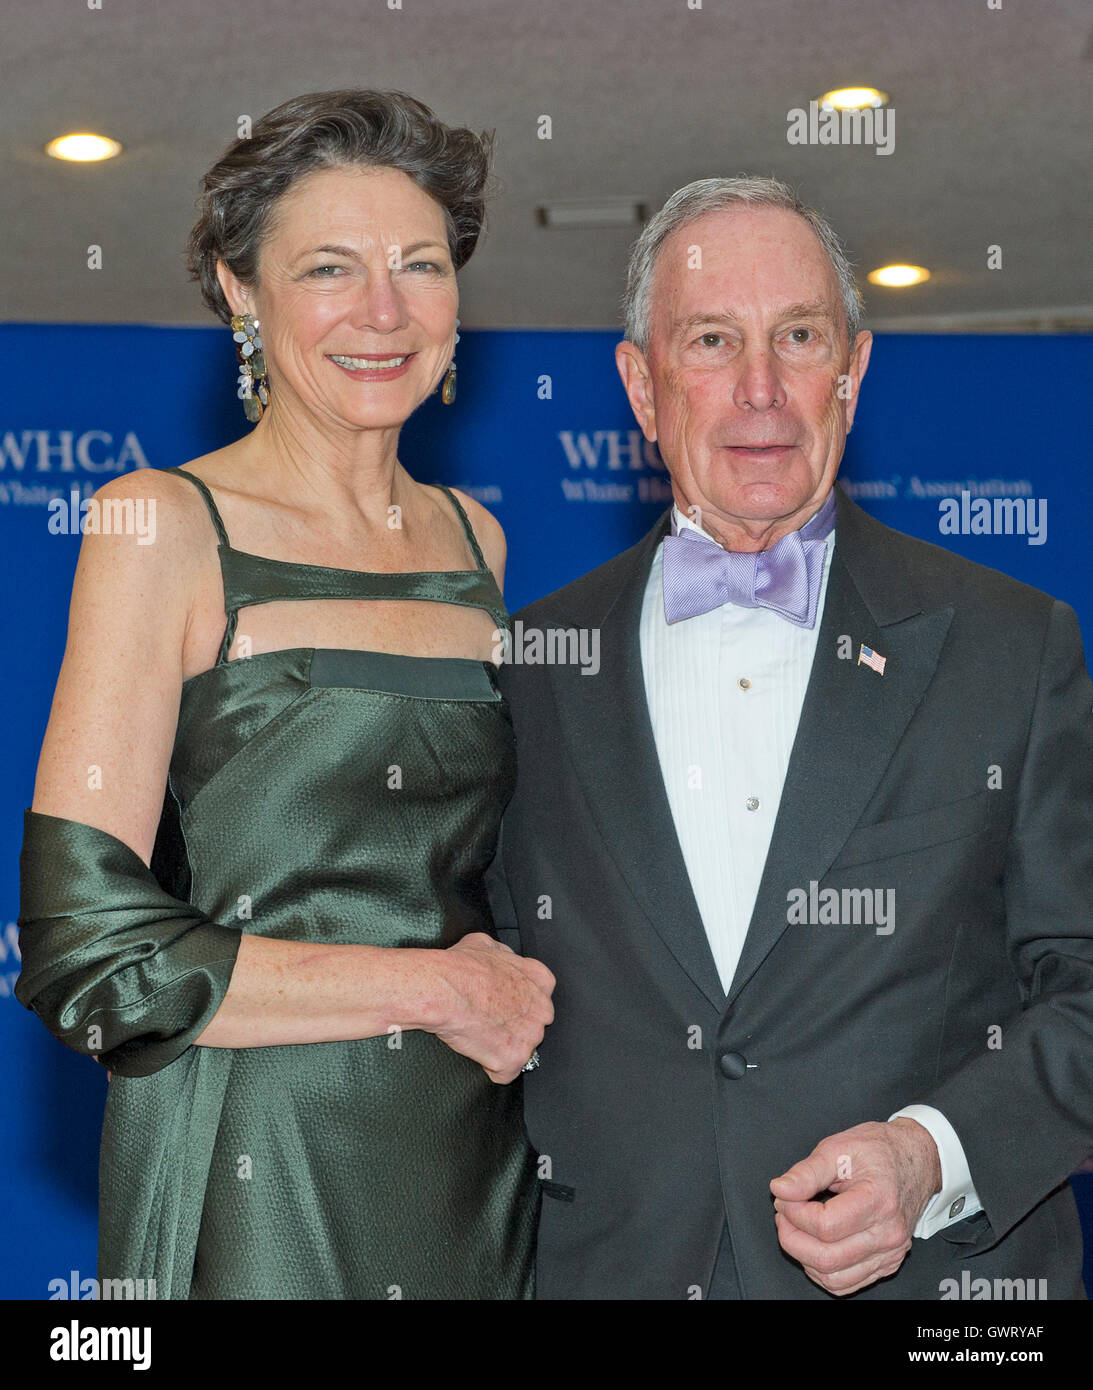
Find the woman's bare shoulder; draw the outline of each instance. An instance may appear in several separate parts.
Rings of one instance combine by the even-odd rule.
[[[133,470],[113,478],[97,489],[92,499],[101,518],[112,512],[120,517],[143,514],[154,531],[154,554],[175,560],[208,548],[210,536],[215,550],[215,535],[207,503],[195,483],[166,469],[147,467]],[[208,483],[207,473],[215,476],[218,471],[216,454],[209,454],[182,465],[182,470]]]

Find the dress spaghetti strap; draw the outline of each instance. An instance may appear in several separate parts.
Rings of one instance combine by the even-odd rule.
[[[458,499],[449,487],[438,483],[440,490],[444,492],[453,506],[461,523],[479,570],[488,570],[489,568],[485,560],[475,533],[463,508]]]
[[[225,553],[232,550],[223,522],[209,488],[199,477],[178,467],[169,467],[162,470],[186,478],[197,487],[204,500],[215,528],[219,543],[218,552],[220,562],[226,625],[218,655],[216,666],[226,665],[231,645],[234,640],[238,616],[238,606],[229,600],[229,583],[224,564]]]
[[[230,545],[226,531],[210,490],[204,482],[197,476],[178,467],[168,467],[161,471],[175,474],[187,478],[198,488],[204,499],[217,533],[219,542],[226,547]]]
[[[176,466],[161,470],[188,478],[201,493],[217,534],[226,625],[216,665],[227,665],[240,610],[251,605],[278,601],[334,598],[408,600],[427,600],[483,609],[492,616],[499,631],[509,629],[509,616],[495,579],[464,510],[450,488],[438,485],[447,496],[459,520],[477,566],[472,570],[393,572],[360,571],[278,560],[233,548],[210,490],[199,477]]]
[[[198,488],[206,504],[220,543],[230,548],[230,542],[220,515],[208,486],[196,475],[177,467],[169,467],[161,470],[187,478]],[[464,509],[451,489],[442,484],[438,484],[439,489],[446,495],[457,515],[479,570],[485,570],[489,568],[473,528]]]

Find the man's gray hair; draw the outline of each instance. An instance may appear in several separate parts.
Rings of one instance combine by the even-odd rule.
[[[741,206],[778,208],[795,213],[808,222],[830,260],[838,282],[851,348],[862,324],[863,305],[850,262],[840,240],[830,223],[819,213],[803,204],[788,184],[773,178],[744,175],[697,180],[677,190],[648,222],[631,249],[626,290],[623,301],[626,338],[645,351],[650,339],[650,300],[656,261],[666,239],[674,232],[706,214]]]

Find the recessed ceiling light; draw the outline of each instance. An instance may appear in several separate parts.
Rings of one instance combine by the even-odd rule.
[[[553,228],[592,228],[642,225],[648,218],[648,209],[645,203],[636,199],[618,198],[591,200],[575,200],[546,204],[536,208],[536,219],[541,226]]]
[[[930,278],[930,271],[924,267],[906,264],[891,264],[869,272],[867,278],[871,283],[893,288],[903,288],[924,282]]]
[[[81,162],[92,162],[111,158],[119,154],[122,148],[120,143],[112,139],[85,132],[59,137],[49,142],[45,148],[47,154],[60,159]]]
[[[820,108],[826,110],[848,110],[883,107],[889,103],[888,94],[872,87],[848,87],[829,91],[819,98]]]

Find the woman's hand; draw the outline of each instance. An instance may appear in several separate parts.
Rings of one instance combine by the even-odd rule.
[[[551,971],[539,961],[523,957],[486,934],[475,931],[438,955],[439,987],[437,997],[438,1023],[423,1025],[455,1051],[479,1063],[493,1082],[506,1085],[518,1076],[555,1016],[551,998],[556,980]]]

